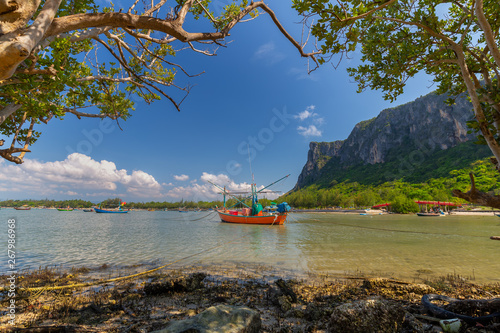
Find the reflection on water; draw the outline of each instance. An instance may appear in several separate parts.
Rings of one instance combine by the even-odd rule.
[[[488,239],[493,235],[500,235],[500,219],[494,216],[486,217],[453,216],[439,217],[426,217],[391,215],[378,215],[372,216],[325,214],[291,214],[287,224],[280,226],[257,226],[220,223],[214,212],[194,212],[181,214],[177,212],[132,212],[128,214],[105,214],[85,213],[81,211],[63,212],[47,210],[16,211],[4,208],[0,213],[4,221],[10,218],[17,219],[17,268],[53,265],[71,266],[129,265],[155,262],[163,264],[179,260],[179,266],[199,263],[207,265],[233,263],[271,266],[279,270],[322,273],[333,275],[353,274],[358,273],[407,279],[432,277],[450,274],[473,278],[478,282],[500,282],[500,242]],[[6,249],[7,239],[7,227],[5,223],[2,242]],[[7,270],[4,264],[3,273]]]

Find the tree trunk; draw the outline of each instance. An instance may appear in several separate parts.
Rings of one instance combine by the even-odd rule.
[[[476,190],[475,184],[474,177],[472,173],[470,173],[471,185],[471,189],[465,193],[459,190],[452,190],[453,196],[466,200],[469,202],[483,206],[496,208],[500,208],[500,196],[491,195],[487,193]]]

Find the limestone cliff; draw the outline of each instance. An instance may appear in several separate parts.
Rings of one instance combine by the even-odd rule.
[[[472,105],[464,98],[457,99],[455,104],[451,106],[445,104],[446,96],[431,93],[412,102],[393,108],[384,110],[375,118],[358,123],[354,128],[346,140],[330,142],[311,142],[307,162],[298,178],[295,189],[309,185],[324,176],[325,170],[332,170],[331,164],[341,165],[344,169],[350,166],[363,164],[368,165],[383,163],[402,157],[420,156],[424,152],[428,153],[450,148],[474,138],[474,134],[468,134],[466,122],[473,119]]]

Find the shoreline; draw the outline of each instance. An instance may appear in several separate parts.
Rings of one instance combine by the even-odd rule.
[[[500,284],[474,284],[459,276],[446,276],[421,283],[382,278],[366,277],[361,274],[341,277],[313,274],[301,277],[286,276],[263,266],[249,267],[204,266],[197,265],[189,267],[170,268],[134,279],[98,284],[97,275],[104,279],[113,267],[90,271],[82,267],[68,271],[44,269],[33,271],[19,279],[19,298],[15,326],[19,332],[50,332],[63,332],[69,328],[74,332],[149,332],[162,329],[170,322],[192,318],[213,306],[246,307],[260,314],[261,326],[260,332],[325,332],[334,325],[332,313],[352,304],[363,304],[372,300],[404,314],[400,323],[401,332],[428,332],[432,327],[439,328],[433,313],[422,307],[421,298],[427,294],[438,294],[460,299],[489,299],[500,296]],[[45,285],[68,285],[91,280],[95,285],[76,289],[46,290],[37,294],[21,291],[21,287],[37,287]],[[6,321],[6,315],[0,319],[0,330],[13,329]],[[6,295],[1,293],[1,313],[6,314]],[[480,332],[494,332],[495,326],[489,330],[487,325]],[[361,321],[370,314],[360,311]],[[355,327],[346,327],[346,332],[356,332]],[[377,317],[377,325],[384,319]],[[479,332],[471,329],[465,332]]]

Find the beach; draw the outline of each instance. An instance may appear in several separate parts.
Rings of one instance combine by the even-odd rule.
[[[266,267],[257,267],[247,270],[242,267],[213,267],[191,266],[181,270],[170,269],[135,278],[102,284],[102,277],[111,272],[112,266],[93,271],[83,268],[70,271],[62,271],[55,269],[45,269],[29,272],[19,279],[15,325],[9,324],[7,315],[3,315],[0,323],[2,331],[35,332],[149,332],[163,329],[171,322],[194,318],[211,307],[248,308],[257,313],[260,319],[260,332],[326,332],[336,325],[347,325],[331,318],[344,308],[373,302],[387,308],[384,316],[378,312],[362,311],[356,314],[357,321],[345,326],[344,332],[363,332],[367,321],[374,327],[392,322],[399,327],[398,332],[438,332],[440,328],[438,319],[422,305],[422,297],[427,294],[440,294],[459,299],[476,300],[500,297],[500,287],[499,283],[482,285],[471,283],[459,276],[448,276],[424,283],[414,283],[391,279],[369,278],[358,276],[331,277],[311,274],[306,277],[294,278],[271,274]],[[495,332],[499,325],[491,322],[480,329],[462,322],[464,332]],[[493,310],[484,308],[478,310],[469,304],[469,309],[459,309],[463,314],[477,316],[488,314]],[[51,286],[72,285],[90,280],[96,285],[84,287],[50,290]],[[49,288],[27,291],[22,288],[44,286]],[[2,314],[7,313],[5,297],[2,301]],[[378,317],[373,323],[373,315]]]

